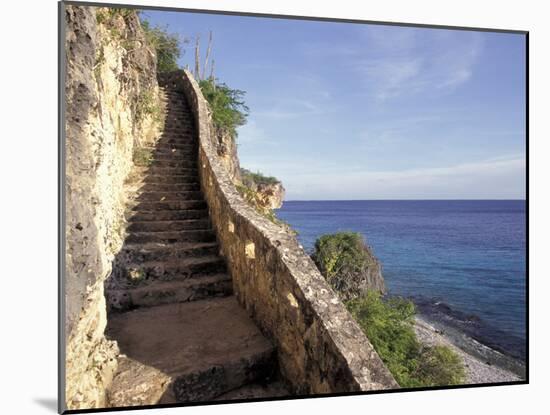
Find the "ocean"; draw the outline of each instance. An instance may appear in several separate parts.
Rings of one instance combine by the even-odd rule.
[[[383,265],[383,274],[389,294],[407,297],[415,302],[420,314],[453,326],[479,341],[510,356],[525,360],[526,348],[526,222],[525,201],[512,200],[500,201],[462,200],[378,201],[286,201],[276,215],[291,225],[298,233],[298,239],[307,252],[311,252],[318,237],[324,234],[345,231],[360,232]]]

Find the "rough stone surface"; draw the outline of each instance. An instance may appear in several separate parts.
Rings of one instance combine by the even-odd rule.
[[[254,193],[254,205],[261,211],[268,212],[274,209],[278,209],[282,207],[285,194],[285,189],[280,181],[276,181],[272,179],[262,181],[262,179],[248,170],[241,167],[240,181],[234,181],[235,184],[240,185],[242,184]]]
[[[276,345],[281,375],[290,385],[292,393],[313,394],[395,388],[399,387],[364,334],[300,246],[293,235],[259,215],[238,193],[216,151],[216,142],[211,133],[211,125],[207,104],[191,74],[186,71],[167,74],[163,82],[184,91],[194,114],[199,138],[199,165],[200,183],[208,205],[211,219],[233,280],[234,290],[240,302],[264,332]]]
[[[382,266],[380,262],[374,255],[369,247],[366,247],[367,253],[370,259],[369,259],[368,264],[364,269],[358,282],[358,287],[359,291],[365,293],[369,290],[373,290],[378,291],[383,294],[386,293],[386,289],[385,282],[384,278],[382,274]]]
[[[255,383],[249,384],[233,390],[219,396],[215,399],[216,401],[237,400],[243,400],[280,397],[287,397],[291,394],[282,382],[275,381],[267,384]]]
[[[262,204],[265,208],[273,210],[281,208],[284,200],[285,190],[281,182],[273,184],[261,184],[257,185],[256,190],[259,193]]]
[[[105,299],[103,293],[103,281],[109,275],[114,254],[121,246],[125,203],[123,184],[132,166],[132,151],[137,142],[153,141],[157,132],[155,120],[148,116],[137,117],[136,100],[141,92],[146,91],[155,96],[157,89],[155,57],[145,44],[138,18],[135,14],[115,19],[111,22],[117,28],[116,32],[105,25],[97,23],[95,7],[82,7],[67,5],[65,9],[66,30],[65,35],[66,67],[65,92],[66,99],[65,120],[66,143],[62,143],[66,151],[65,167],[66,241],[65,297],[66,311],[65,334],[66,356],[66,405],[68,409],[77,409],[101,407],[105,405],[105,387],[109,384],[116,365],[116,344],[106,340],[103,334],[106,323]],[[134,49],[130,54],[123,46],[132,41]]]
[[[157,404],[167,392],[171,381],[170,377],[155,367],[149,366],[123,355],[119,357],[118,370],[116,376],[117,381],[111,385],[108,391],[108,402],[110,407],[120,407],[150,405]]]
[[[365,293],[370,290],[378,291],[382,293],[386,293],[386,284],[382,275],[382,266],[376,257],[370,253],[372,259],[369,264],[365,269],[362,274],[359,283],[359,290]]]
[[[230,297],[156,306],[113,315],[109,318],[108,337],[117,340],[121,351],[131,363],[123,367],[117,374],[109,393],[111,406],[125,406],[174,402],[184,402],[209,400],[250,382],[267,380],[274,370],[273,363],[274,348],[253,323],[234,297]]]
[[[217,132],[213,134],[216,138],[216,151],[220,161],[224,164],[231,180],[235,183],[239,182],[241,180],[240,165],[239,159],[237,153],[237,143],[230,133],[223,133]]]

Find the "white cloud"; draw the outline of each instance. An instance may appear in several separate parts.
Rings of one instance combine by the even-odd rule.
[[[299,175],[287,174],[289,180],[286,184],[289,199],[298,198],[311,199],[437,199],[484,198],[488,199],[511,198],[525,198],[525,158],[521,155],[499,157],[492,159],[443,167],[411,169],[399,171],[378,171],[352,170],[326,172],[320,171]]]
[[[475,65],[482,50],[483,44],[479,34],[468,32],[448,32],[429,38],[420,36],[411,28],[409,32],[396,28],[371,28],[365,32],[364,41],[367,46],[365,52],[357,55],[348,65],[359,74],[369,92],[378,100],[383,101],[400,96],[433,91],[451,91],[465,83],[472,77]]]
[[[423,64],[422,59],[418,58],[408,58],[366,60],[358,64],[358,68],[376,87],[377,91],[376,95],[379,99],[383,100],[394,97],[401,94],[404,90],[410,88],[416,81],[420,74]]]
[[[305,116],[318,115],[326,112],[322,108],[315,103],[309,100],[296,98],[274,98],[270,107],[254,111],[254,116],[259,117],[277,120],[300,118]]]

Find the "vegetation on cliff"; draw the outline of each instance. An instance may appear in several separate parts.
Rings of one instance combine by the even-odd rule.
[[[228,133],[235,139],[238,127],[244,125],[249,112],[249,109],[243,101],[244,91],[230,88],[225,83],[216,83],[214,79],[200,80],[199,85],[204,96],[208,102],[212,113],[212,120],[216,128],[222,133]]]
[[[413,328],[415,312],[415,306],[411,301],[399,298],[382,299],[381,295],[374,291],[370,291],[364,296],[347,302],[346,306],[357,321],[380,356],[399,384],[403,387],[416,387],[454,385],[463,383],[465,379],[465,372],[460,357],[447,346],[423,346],[418,342]]]
[[[158,26],[152,27],[148,21],[144,19],[141,19],[141,25],[146,37],[148,43],[156,51],[157,65],[157,72],[168,72],[180,69],[177,61],[181,54],[180,39],[177,34],[170,33],[167,29]],[[188,43],[185,38],[182,43]]]
[[[447,346],[424,346],[417,339],[413,328],[416,310],[414,304],[409,300],[394,297],[383,298],[379,290],[370,289],[360,294],[356,282],[357,278],[369,264],[376,260],[366,246],[360,234],[351,232],[342,232],[334,234],[321,236],[315,243],[315,250],[312,256],[320,271],[330,284],[345,302],[347,308],[359,324],[377,352],[401,387],[445,386],[464,383],[465,371],[460,357]]]
[[[241,167],[241,179],[244,185],[249,187],[253,187],[262,184],[270,185],[280,183],[278,179],[272,176],[266,176],[262,173],[258,171],[255,173]]]
[[[240,90],[229,88],[226,84],[216,83],[215,79],[211,78],[206,80],[200,80],[199,85],[203,94],[208,102],[212,115],[212,120],[220,143],[219,150],[223,154],[228,154],[227,146],[236,149],[237,128],[245,124],[249,111],[243,99],[245,92]],[[238,168],[234,182],[237,189],[244,199],[261,214],[276,224],[286,226],[286,224],[278,219],[273,211],[274,208],[280,207],[284,193],[284,189],[280,181],[273,177],[265,176],[259,172],[253,173],[245,169]],[[238,167],[238,159],[235,151],[233,163]],[[230,143],[226,144],[229,139]]]
[[[265,176],[259,172],[253,173],[246,169],[240,168],[241,181],[235,184],[236,188],[244,199],[261,214],[272,222],[283,227],[290,233],[295,235],[298,233],[290,227],[290,225],[276,216],[274,209],[281,207],[283,201],[285,190],[280,181],[274,177],[270,176]]]
[[[385,289],[379,263],[358,232],[340,232],[335,234],[325,235],[317,239],[312,257],[317,266],[329,283],[339,294],[345,300],[355,298],[366,292],[367,288],[383,292]]]

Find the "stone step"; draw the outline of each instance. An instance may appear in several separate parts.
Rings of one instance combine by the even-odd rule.
[[[166,107],[164,111],[165,114],[182,119],[191,119],[193,118],[189,111],[189,107],[183,103],[179,103],[173,99],[171,105]],[[172,118],[164,118],[169,120]]]
[[[172,115],[190,119],[193,117],[190,114],[190,109],[185,102],[178,101],[177,99],[170,99],[163,101],[166,103],[165,107],[168,107],[162,112],[166,115]]]
[[[160,101],[167,104],[171,104],[166,106],[170,109],[176,106],[184,106],[188,107],[187,103],[183,95],[171,94],[167,95],[161,96]]]
[[[192,151],[197,150],[198,147],[196,143],[190,141],[186,142],[182,141],[178,143],[165,141],[164,139],[160,139],[153,147],[143,147],[147,149],[154,151],[163,150],[167,150],[172,151],[170,150],[176,149]]]
[[[161,403],[170,401],[185,402],[207,401],[246,384],[263,381],[271,377],[275,367],[275,350],[250,319],[233,296],[165,305],[115,314],[110,317],[106,333],[108,338],[117,341],[122,354],[126,356],[121,363],[108,392],[110,406],[121,407]]]
[[[171,134],[163,135],[158,139],[157,145],[162,145],[166,144],[168,145],[172,144],[181,145],[192,145],[198,148],[198,142],[188,134],[184,133],[180,133],[178,134]]]
[[[138,212],[143,211],[155,211],[178,210],[183,210],[188,209],[192,210],[201,209],[205,209],[207,206],[205,200],[195,200],[181,201],[170,200],[166,201],[142,201],[136,204],[131,210]]]
[[[197,153],[188,153],[170,154],[163,153],[159,154],[153,154],[152,161],[151,159],[151,164],[157,164],[157,162],[170,161],[186,163],[189,162],[196,163]]]
[[[178,135],[174,134],[166,135],[161,136],[158,141],[154,144],[156,148],[166,147],[186,149],[198,149],[198,142],[192,138],[184,134],[186,133],[182,133]]]
[[[127,218],[129,222],[157,221],[172,220],[181,220],[196,219],[209,218],[208,209],[190,209],[188,210],[178,210],[156,211],[142,211],[132,214]]]
[[[210,219],[190,219],[188,220],[181,220],[177,221],[171,220],[164,221],[160,220],[154,221],[132,221],[127,228],[128,232],[161,232],[168,231],[191,230],[202,230],[211,228]]]
[[[182,105],[180,105],[176,102],[172,102],[169,109],[164,111],[165,119],[168,119],[168,123],[174,120],[181,120],[187,122],[194,122],[192,115],[188,114],[189,110]]]
[[[172,158],[166,158],[162,159],[155,159],[151,162],[150,167],[168,167],[189,168],[197,168],[197,163],[196,159],[179,159],[175,160]]]
[[[144,201],[148,200],[161,202],[165,200],[203,200],[203,193],[199,190],[187,190],[182,192],[168,192],[146,191],[142,192],[137,196],[135,200]]]
[[[188,138],[189,140],[189,135],[193,133],[192,132],[193,128],[191,124],[182,126],[183,125],[176,125],[172,126],[168,124],[164,126],[163,133],[166,136],[173,138]]]
[[[213,256],[218,254],[219,248],[217,242],[201,242],[197,243],[183,242],[181,243],[155,243],[133,244],[126,244],[117,255],[117,261],[120,263],[136,263],[154,261],[171,261],[183,259],[190,257],[205,256]]]
[[[188,200],[203,200],[203,195],[201,191],[195,191],[173,192],[166,192],[149,191],[141,193],[136,199],[140,201],[157,201]]]
[[[185,128],[181,128],[177,129],[175,128],[171,128],[170,131],[163,130],[159,137],[159,140],[172,139],[180,140],[184,143],[189,142],[198,142],[198,141],[193,133],[193,128],[187,127]],[[178,131],[171,131],[176,130]]]
[[[225,274],[212,274],[214,275],[201,276],[188,279],[184,281],[156,281],[148,285],[140,286],[136,288],[115,290],[107,290],[106,295],[110,310],[124,311],[139,307],[151,307],[166,304],[194,301],[215,297],[223,297],[233,294],[232,281],[229,275]]]
[[[185,101],[185,96],[182,92],[178,91],[164,91],[163,96],[164,94],[164,98],[177,98],[183,100],[181,101]]]
[[[179,184],[194,183],[198,183],[199,177],[198,179],[198,174],[180,175],[165,175],[149,174],[141,180],[146,183],[166,183]]]
[[[151,165],[147,170],[146,174],[151,175],[164,175],[168,176],[181,175],[189,176],[194,175],[198,175],[198,171],[197,167],[163,167],[155,165]]]
[[[164,112],[165,116],[165,126],[175,121],[182,121],[186,123],[193,123],[193,117],[187,113],[186,109],[181,107],[179,108],[173,108]]]
[[[189,120],[193,120],[193,116],[189,107],[183,102],[178,102],[175,100],[171,100],[170,104],[164,109],[165,118],[166,120],[166,116],[173,117],[177,117],[178,119]],[[173,118],[167,118],[170,120]]]
[[[120,264],[117,271],[120,279],[137,284],[145,284],[153,280],[171,281],[175,280],[180,281],[200,275],[207,275],[226,272],[226,264],[222,257],[215,255],[210,256],[190,257],[182,260],[166,261],[151,261],[139,263]]]
[[[190,139],[189,135],[192,135],[194,127],[192,123],[188,122],[184,123],[166,123],[163,130],[163,134],[166,134],[166,136],[178,138],[186,138]]]
[[[184,115],[186,110],[182,109],[175,110],[177,111],[169,112],[165,113],[165,122],[162,128],[163,132],[167,129],[173,129],[177,126],[184,126],[191,133],[194,129],[195,125],[194,118],[191,116]]]
[[[187,230],[189,231],[165,232],[136,232],[129,234],[126,238],[125,242],[130,244],[135,243],[167,243],[190,242],[216,242],[216,236],[213,230]]]
[[[182,183],[184,184],[179,183],[173,184],[175,183],[143,183],[139,189],[140,192],[153,191],[165,191],[169,192],[174,191],[200,191],[200,185],[198,181],[195,183]]]
[[[174,90],[168,90],[164,91],[164,96],[169,97],[176,97],[185,100],[185,96],[183,92],[182,91]]]
[[[197,145],[197,140],[193,136],[193,135],[188,132],[168,133],[164,132],[160,137],[158,143],[165,143],[188,144],[192,144]]]
[[[284,383],[275,379],[262,382],[254,382],[232,390],[219,396],[214,399],[216,401],[257,399],[261,398],[266,399],[277,397],[289,397],[291,393]]]
[[[174,108],[171,110],[165,112],[165,121],[166,121],[165,125],[168,125],[174,121],[187,123],[192,124],[194,120],[192,116],[188,114],[186,109],[179,107],[181,108]]]
[[[157,147],[153,149],[153,158],[156,158],[158,156],[179,156],[183,155],[187,156],[191,155],[195,158],[199,147],[193,146],[189,146],[186,148],[173,148],[169,146],[160,146],[162,147]]]

